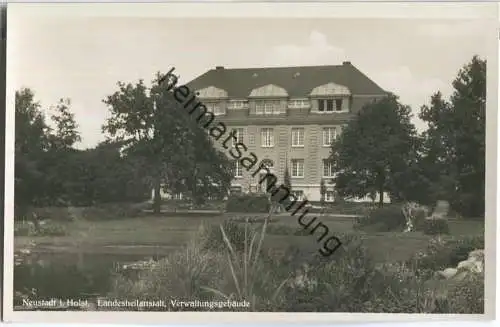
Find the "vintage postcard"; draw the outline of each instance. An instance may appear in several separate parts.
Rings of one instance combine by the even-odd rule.
[[[498,4],[364,3],[225,3],[101,4],[12,4],[7,8],[7,96],[4,303],[4,320],[16,322],[80,322],[129,323],[398,321],[440,319],[479,320],[494,317],[498,58]]]

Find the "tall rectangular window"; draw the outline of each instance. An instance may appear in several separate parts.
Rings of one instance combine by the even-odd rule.
[[[240,160],[236,160],[235,163],[235,177],[238,178],[242,177],[243,173],[242,171],[242,167],[239,161]]]
[[[325,101],[326,103],[326,111],[331,112],[333,111],[333,100],[330,99]]]
[[[335,192],[331,190],[327,191],[326,192],[325,197],[325,201],[328,202],[334,202],[335,198]]]
[[[304,177],[304,160],[302,159],[292,159],[291,163],[291,176],[293,177],[300,178]]]
[[[273,147],[274,145],[274,130],[271,128],[263,128],[261,131],[261,146],[264,147]]]
[[[323,128],[323,146],[331,146],[336,137],[336,128],[334,127]]]
[[[292,147],[303,147],[304,145],[304,128],[292,128]]]
[[[332,161],[328,159],[324,159],[323,162],[323,177],[330,177],[328,178],[334,177],[334,166]]]
[[[335,100],[336,106],[336,111],[342,111],[342,101],[343,103],[342,99],[337,99]]]
[[[325,111],[325,101],[323,100],[318,100],[318,111],[323,112]]]
[[[236,144],[237,143],[243,143],[244,137],[244,129],[242,128],[236,128],[232,130],[235,131],[235,136],[237,139],[235,142],[233,139],[233,148]]]

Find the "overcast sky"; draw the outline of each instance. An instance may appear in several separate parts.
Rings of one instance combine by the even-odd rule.
[[[44,107],[56,104],[60,97],[70,98],[82,136],[81,148],[92,147],[104,139],[100,129],[108,114],[102,99],[116,90],[116,81],[134,82],[140,78],[150,81],[156,71],[168,71],[173,65],[183,81],[187,81],[218,65],[231,68],[308,65],[336,65],[348,60],[383,88],[399,95],[403,103],[411,105],[415,115],[434,91],[441,90],[447,97],[451,91],[451,83],[460,67],[471,59],[474,54],[486,57],[487,43],[483,23],[478,21],[377,19],[276,19],[260,18],[217,19],[183,18],[77,18],[31,17],[25,20],[18,19],[9,25],[8,72],[16,89],[23,87],[31,87]],[[423,124],[415,119],[416,126],[421,129]]]

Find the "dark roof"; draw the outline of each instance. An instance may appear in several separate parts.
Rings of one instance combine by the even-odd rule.
[[[331,82],[345,86],[350,90],[352,94],[372,95],[387,94],[384,90],[349,62],[346,62],[341,65],[329,66],[276,67],[268,68],[245,68],[231,69],[219,67],[208,71],[187,84],[190,89],[197,90],[211,86],[226,90],[230,98],[247,98],[253,89],[267,85],[272,84],[285,88],[290,96],[297,97],[307,97],[314,88]]]

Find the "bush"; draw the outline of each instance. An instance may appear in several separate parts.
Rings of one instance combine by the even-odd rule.
[[[248,195],[245,194],[241,195],[231,195],[228,199],[226,206],[226,212],[252,213],[268,213],[270,209],[270,202],[267,195]]]
[[[479,249],[484,249],[484,236],[474,236],[472,237],[463,237],[459,239],[444,240],[432,239],[425,251],[415,254],[412,259],[410,259],[418,270],[430,276],[435,271],[451,267],[456,267],[458,263],[467,259],[470,252]]]
[[[141,204],[119,203],[112,204],[108,204],[96,206],[81,208],[76,208],[76,210],[73,210],[76,219],[82,218],[89,221],[114,220],[124,219],[138,217],[142,216],[142,210],[149,204]]]
[[[221,225],[217,224],[208,224],[203,226],[199,232],[197,238],[203,250],[213,250],[217,252],[225,251],[227,247],[223,239],[221,228],[222,227],[232,245],[233,245],[236,251],[242,251],[245,247],[245,226],[232,221],[225,220]],[[251,240],[255,232],[254,229],[249,226],[247,229],[247,238]]]
[[[449,234],[449,227],[448,223],[446,219],[427,219],[423,221],[422,226],[422,230],[424,234],[428,235],[432,235]]]
[[[24,223],[16,224],[14,231],[14,236],[63,236],[67,235],[67,231],[65,227],[59,224],[56,224],[51,222],[40,225],[38,230],[32,222]]]
[[[356,218],[354,229],[368,229],[375,232],[402,231],[406,225],[406,220],[399,205],[387,205],[382,207],[376,208],[372,210],[366,215],[357,219]]]

